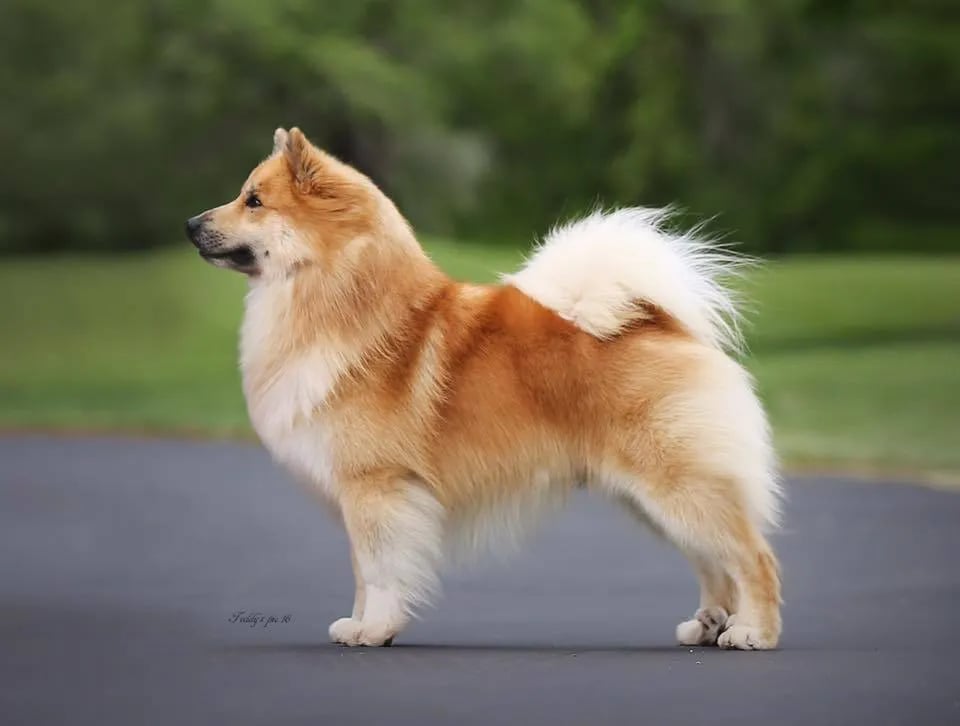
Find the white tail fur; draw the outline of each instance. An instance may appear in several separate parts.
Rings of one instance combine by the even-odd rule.
[[[696,231],[676,235],[663,227],[670,214],[668,210],[627,208],[608,212],[597,211],[582,219],[554,228],[519,272],[503,279],[590,334],[602,338],[612,337],[644,314],[637,302],[642,300],[657,306],[678,321],[690,334],[707,345],[722,349],[739,349],[741,342],[738,323],[739,317],[735,296],[720,280],[736,272],[746,259],[696,237]]]

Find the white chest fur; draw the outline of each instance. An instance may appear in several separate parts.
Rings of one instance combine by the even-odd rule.
[[[306,479],[332,495],[334,486],[335,454],[333,438],[323,416],[324,404],[347,366],[347,358],[333,345],[318,344],[292,353],[285,343],[286,326],[293,324],[292,294],[289,282],[255,283],[247,296],[245,316],[241,332],[241,364],[245,394],[251,423],[263,443],[275,458],[297,476]]]

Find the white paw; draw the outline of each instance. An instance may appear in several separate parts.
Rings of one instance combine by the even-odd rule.
[[[388,646],[392,644],[393,638],[396,633],[396,629],[363,622],[347,617],[338,619],[329,626],[329,636],[333,642],[348,646]]]
[[[725,630],[718,638],[717,644],[720,648],[747,650],[765,650],[775,648],[777,643],[776,637],[763,633],[760,629],[747,625],[733,625]]]
[[[676,637],[679,643],[686,645],[711,645],[715,644],[721,631],[728,621],[727,613],[723,608],[715,606],[700,608],[695,614],[693,619],[680,623],[676,629]]]

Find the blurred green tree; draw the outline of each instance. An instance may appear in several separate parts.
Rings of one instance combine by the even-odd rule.
[[[680,204],[698,218],[717,216],[714,226],[759,253],[812,249],[956,249],[960,218],[952,187],[960,153],[960,23],[951,0],[925,0],[903,7],[858,1],[794,0],[696,2],[692,0],[324,0],[82,0],[8,0],[0,6],[0,136],[5,172],[0,178],[0,252],[136,248],[175,241],[181,218],[233,196],[253,161],[266,153],[274,126],[300,124],[316,142],[364,170],[385,187],[418,226],[429,231],[526,242],[550,223],[594,204]]]

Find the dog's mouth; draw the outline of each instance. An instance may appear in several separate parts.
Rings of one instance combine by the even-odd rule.
[[[227,250],[208,250],[200,249],[199,253],[202,258],[219,266],[229,267],[244,272],[251,272],[256,270],[256,258],[251,248],[245,245]]]

